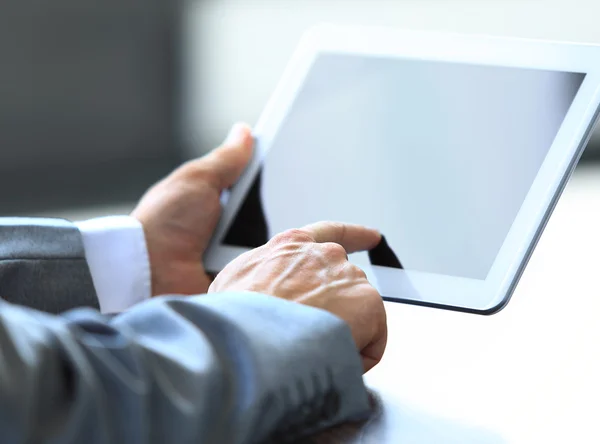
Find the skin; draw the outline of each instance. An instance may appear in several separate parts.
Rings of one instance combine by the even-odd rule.
[[[379,293],[368,281],[364,272],[348,261],[347,254],[372,248],[379,242],[380,236],[378,232],[361,226],[329,222],[321,222],[299,229],[286,231],[276,236],[265,245],[241,255],[225,267],[210,286],[209,292],[240,291],[250,291],[277,296],[284,299],[329,311],[347,322],[351,329],[353,337],[362,358],[364,370],[368,371],[379,362],[385,349],[387,334],[385,310]]]
[[[187,162],[154,186],[145,194],[131,215],[139,220],[143,225],[146,238],[151,268],[153,295],[176,294],[186,295],[205,294],[208,290],[211,280],[204,268],[202,258],[221,214],[220,194],[235,183],[247,165],[252,155],[253,140],[250,128],[243,124],[236,124],[223,144],[204,157]]]
[[[243,124],[236,124],[222,145],[204,157],[186,163],[149,190],[132,213],[143,225],[150,259],[153,295],[174,294],[188,295],[228,291],[249,291],[261,293],[326,310],[347,322],[363,361],[364,370],[368,371],[381,360],[386,345],[387,335],[386,317],[383,302],[377,291],[368,281],[363,271],[348,261],[347,254],[374,248],[382,238],[378,231],[357,225],[329,222],[321,222],[279,234],[265,245],[242,255],[226,266],[212,283],[203,266],[202,258],[221,214],[220,194],[237,181],[251,158],[253,141],[250,128]]]

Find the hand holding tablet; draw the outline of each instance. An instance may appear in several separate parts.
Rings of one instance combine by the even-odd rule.
[[[363,252],[351,255],[349,261],[364,270],[369,280],[385,299],[486,314],[500,310],[508,301],[547,220],[590,135],[600,103],[600,47],[475,36],[444,35],[367,28],[324,26],[307,33],[276,91],[255,128],[256,153],[247,170],[233,189],[205,258],[207,269],[216,273],[241,254],[266,243],[275,234],[324,219],[375,227],[385,235],[384,242],[370,254]]]

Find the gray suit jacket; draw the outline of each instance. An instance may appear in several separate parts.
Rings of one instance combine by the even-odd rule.
[[[4,444],[21,443],[219,443],[286,442],[343,420],[363,420],[368,413],[367,393],[362,381],[362,367],[347,324],[324,311],[254,293],[233,293],[183,298],[173,297],[156,298],[114,317],[103,316],[93,308],[78,308],[59,315],[48,314],[86,305],[95,308],[96,300],[79,233],[70,223],[52,220],[0,219],[0,294],[5,300],[0,302],[0,442]]]

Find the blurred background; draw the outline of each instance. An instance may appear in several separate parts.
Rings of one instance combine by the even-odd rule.
[[[322,21],[572,41],[600,43],[600,1],[493,0],[128,0],[112,1],[72,0],[3,0],[0,16],[0,214],[55,214],[75,218],[129,210],[145,189],[183,160],[202,154],[219,143],[232,123],[239,120],[255,123],[304,30]],[[587,171],[595,171],[595,162],[600,159],[600,134],[597,130],[582,160]]]

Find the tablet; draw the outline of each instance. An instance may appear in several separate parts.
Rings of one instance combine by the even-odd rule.
[[[486,314],[497,312],[507,303],[560,194],[587,143],[598,115],[600,99],[600,46],[515,39],[400,31],[391,29],[322,25],[306,33],[276,90],[255,128],[256,152],[250,166],[227,197],[222,218],[205,257],[206,269],[216,273],[239,254],[261,245],[279,232],[325,219],[356,223],[379,229],[385,238],[375,250],[349,256],[386,300]]]

